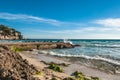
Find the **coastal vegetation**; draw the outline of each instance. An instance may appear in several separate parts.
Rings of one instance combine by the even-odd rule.
[[[73,73],[73,75],[77,78],[86,76],[81,72],[76,71],[76,72]]]
[[[62,79],[65,80],[101,80],[97,77],[92,77],[94,76],[89,77],[82,73],[82,72],[77,71],[73,73],[72,76],[74,77],[69,77]],[[59,66],[54,63],[50,63],[49,66],[50,64],[49,69],[53,69],[51,70],[58,72],[63,72],[63,69]],[[54,78],[51,80],[58,80],[60,79]]]
[[[58,72],[63,72],[63,69],[59,66],[53,63],[51,63],[49,67],[49,69],[51,69]]]
[[[19,47],[11,46],[10,49],[15,52],[19,52],[23,51],[23,49]]]
[[[73,76],[75,76],[75,80],[101,80],[97,77],[92,77],[94,76],[89,77],[82,73],[82,72],[77,71],[73,73]]]
[[[42,76],[43,74],[43,72],[42,71],[38,71],[37,73],[36,71],[36,75],[38,75]]]

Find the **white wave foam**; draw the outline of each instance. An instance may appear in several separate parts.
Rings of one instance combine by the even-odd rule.
[[[96,44],[92,45],[88,45],[88,46],[97,47],[106,47],[110,48],[108,47],[113,48],[120,48],[120,45],[116,45],[118,44],[114,45],[116,44],[112,45],[113,44],[109,45],[111,44],[107,45],[109,44],[104,45],[106,44]]]
[[[50,53],[48,52],[43,50],[39,50],[38,53],[46,54]]]
[[[98,56],[90,57],[92,56],[82,55],[76,55],[66,54],[68,55],[64,54],[59,54],[52,52],[50,52],[51,55],[54,55],[67,57],[80,57],[84,58],[89,59],[102,60],[113,64],[120,65],[120,61],[113,60],[111,59],[105,58]],[[53,54],[51,54],[51,53],[52,53]]]
[[[87,59],[89,59],[102,60],[113,64],[120,65],[120,61],[110,59],[101,57],[102,56],[95,56],[93,57],[85,55],[76,55],[66,54],[62,54],[56,53],[52,51],[46,51],[42,50],[44,51],[39,51],[40,53],[53,55],[67,57],[81,57]]]

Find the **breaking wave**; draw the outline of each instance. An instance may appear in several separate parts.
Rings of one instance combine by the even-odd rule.
[[[93,57],[85,55],[76,55],[66,54],[62,54],[56,53],[52,51],[40,51],[41,53],[53,55],[57,56],[66,57],[78,57],[76,58],[81,57],[82,58],[89,59],[100,60],[108,62],[113,64],[120,65],[120,61],[112,59],[107,58],[100,56],[93,56]]]
[[[88,44],[90,45],[86,45],[84,46],[91,47],[98,47],[111,48],[120,48],[120,44],[113,44],[115,45],[107,44]]]

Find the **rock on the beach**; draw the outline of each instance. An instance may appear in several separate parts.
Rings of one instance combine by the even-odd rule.
[[[29,65],[28,61],[23,59],[22,58],[18,53],[15,53],[9,50],[9,48],[5,46],[0,46],[0,80],[33,80],[34,79],[32,75],[35,74],[36,74],[37,70],[33,65]]]

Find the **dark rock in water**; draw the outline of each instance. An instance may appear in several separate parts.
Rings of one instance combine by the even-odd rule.
[[[0,80],[32,80],[35,78],[31,75],[36,74],[37,70],[34,66],[29,64],[27,60],[22,59],[22,57],[17,53],[11,52],[13,51],[7,50],[10,49],[5,46],[1,46],[0,48],[3,48],[4,50],[0,52]]]
[[[55,47],[59,49],[68,48],[73,48],[75,47],[71,44],[67,43],[62,43],[60,44],[61,43],[57,44],[56,43],[57,47]]]
[[[79,47],[81,46],[79,44],[76,44],[72,46]]]

